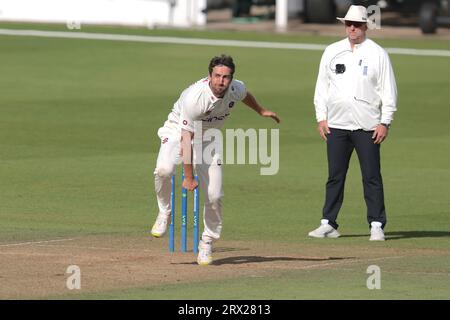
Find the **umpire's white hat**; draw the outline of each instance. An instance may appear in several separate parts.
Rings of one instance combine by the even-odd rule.
[[[365,7],[356,5],[351,5],[347,13],[344,18],[337,17],[337,19],[344,23],[346,21],[362,22],[366,23],[368,18],[367,17],[367,11]]]

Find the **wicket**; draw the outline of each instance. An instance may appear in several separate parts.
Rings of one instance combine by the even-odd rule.
[[[188,193],[186,189],[182,187],[181,198],[181,252],[187,252],[187,232],[188,220],[187,216],[188,198]],[[175,212],[176,187],[175,183],[176,181],[176,174],[172,178],[171,205],[171,222],[169,226],[169,251],[174,253],[175,249],[175,220],[176,216]],[[194,191],[194,199],[193,210],[194,214],[193,219],[193,252],[198,254],[199,236],[199,186]],[[185,180],[184,179],[184,170],[182,169],[181,177],[181,181]],[[195,179],[199,182],[198,176],[195,174]]]

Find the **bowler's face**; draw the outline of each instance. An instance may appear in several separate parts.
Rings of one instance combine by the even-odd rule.
[[[367,24],[362,22],[345,21],[345,26],[347,35],[351,43],[358,44],[364,41],[366,36]]]
[[[214,95],[219,98],[223,97],[231,82],[233,78],[232,72],[231,68],[221,65],[214,67],[211,74],[209,76],[210,83],[210,87]]]

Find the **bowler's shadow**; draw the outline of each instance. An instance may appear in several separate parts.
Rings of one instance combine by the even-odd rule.
[[[431,238],[446,237],[450,237],[450,231],[395,231],[391,232],[386,232],[385,235],[386,240],[395,240],[413,238]],[[342,235],[341,234],[340,238],[363,237],[369,237],[370,233],[369,231],[367,234]]]
[[[355,257],[338,257],[316,258],[306,258],[284,257],[280,256],[276,257],[251,256],[250,256],[233,256],[235,257],[230,257],[214,260],[211,265],[221,266],[219,265],[235,265],[253,263],[260,263],[282,261],[331,261],[338,260],[355,259]],[[172,263],[170,264],[185,265],[197,265],[197,262],[183,262],[179,263]]]
[[[257,263],[271,262],[280,261],[328,261],[349,259],[353,259],[355,257],[339,257],[317,258],[306,258],[284,257],[280,256],[274,257],[252,256],[233,256],[235,257],[230,257],[214,260],[212,264],[215,265],[221,265],[232,264],[236,265],[240,264]]]

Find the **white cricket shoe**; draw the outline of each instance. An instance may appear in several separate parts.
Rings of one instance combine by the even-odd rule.
[[[157,217],[156,221],[153,226],[151,232],[152,236],[153,236],[158,238],[164,236],[167,230],[167,226],[169,225],[171,221],[171,216],[169,212],[169,214],[163,213],[160,212]]]
[[[371,222],[371,235],[369,240],[372,241],[385,241],[385,237],[384,232],[382,228],[382,223],[380,222]]]
[[[198,264],[201,265],[209,265],[213,262],[212,255],[212,242],[205,242],[201,240],[198,247],[199,251],[197,259]]]
[[[312,231],[307,234],[311,237],[318,238],[326,238],[324,237],[331,238],[337,238],[340,236],[339,232],[330,225],[328,224],[328,220],[326,219],[322,219],[321,221],[321,225],[316,229]]]

